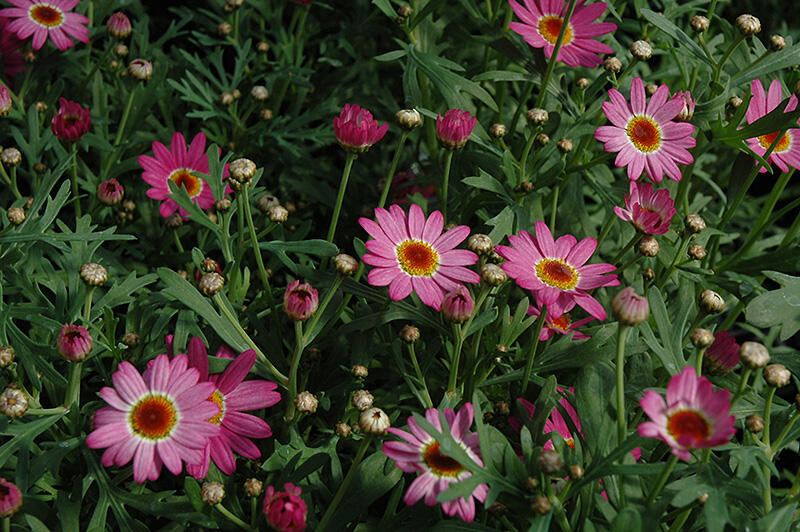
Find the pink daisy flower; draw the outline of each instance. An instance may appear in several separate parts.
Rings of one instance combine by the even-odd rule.
[[[171,151],[158,141],[152,143],[154,158],[143,154],[137,158],[144,171],[141,177],[152,187],[145,192],[149,198],[163,201],[160,207],[160,214],[166,218],[177,210],[184,218],[188,216],[188,212],[176,204],[170,197],[169,180],[184,188],[194,203],[202,209],[209,209],[214,205],[215,199],[211,189],[205,180],[198,176],[197,173],[209,174],[208,158],[205,151],[206,138],[203,132],[196,134],[188,148],[183,134],[175,132],[171,141]],[[228,173],[226,164],[223,177],[227,177]],[[229,187],[225,192],[230,192]]]
[[[615,206],[614,211],[621,220],[631,222],[639,232],[650,235],[660,235],[667,233],[672,218],[676,212],[673,201],[667,189],[654,190],[653,186],[649,183],[639,184],[635,181],[630,181],[629,195],[625,195],[625,209]]]
[[[170,359],[165,353],[153,359],[151,366],[141,375],[128,361],[121,362],[112,377],[114,387],[101,388],[100,395],[110,405],[95,412],[94,421],[95,430],[87,436],[87,446],[93,449],[106,448],[101,461],[104,466],[124,465],[133,460],[134,481],[157,480],[163,463],[172,474],[180,474],[183,462],[190,464],[200,463],[209,439],[220,434],[220,427],[206,420],[219,414],[220,407],[208,399],[217,387],[211,382],[199,382],[199,370],[188,367],[188,358],[182,354]]]
[[[612,23],[594,23],[605,11],[607,5],[603,2],[597,2],[584,7],[584,0],[578,0],[572,16],[565,31],[557,59],[572,67],[580,65],[593,68],[603,62],[599,54],[614,54],[613,48],[592,39],[616,30],[617,26]],[[513,0],[509,0],[512,9],[522,22],[510,22],[509,28],[523,37],[528,44],[535,48],[544,48],[544,53],[547,58],[551,57],[566,14],[568,3],[560,0],[524,0],[525,8]]]
[[[554,407],[551,412],[545,423],[543,431],[545,435],[556,431],[565,441],[571,449],[575,449],[575,439],[567,423],[557,407]],[[558,403],[562,406],[567,413],[582,437],[583,437],[580,420],[576,411],[566,396],[562,396]],[[518,402],[522,405],[528,415],[528,419],[532,419],[535,413],[535,405],[523,398],[517,398]],[[512,416],[509,420],[510,426],[517,432],[521,431],[523,425],[522,421]],[[544,450],[549,450],[555,448],[551,438],[543,446]],[[559,386],[557,390],[563,394],[565,390]],[[574,393],[574,388],[568,388],[569,393]]]
[[[730,414],[730,392],[726,390],[714,391],[711,382],[704,377],[698,377],[694,368],[686,366],[680,374],[672,377],[667,387],[666,402],[662,396],[653,390],[647,390],[640,401],[640,405],[651,420],[638,425],[638,434],[644,437],[661,439],[671,447],[673,454],[684,460],[690,460],[689,449],[710,448],[726,443],[735,432],[734,423],[735,417]]]
[[[535,225],[535,237],[525,231],[509,236],[510,246],[499,245],[495,247],[496,252],[508,261],[501,265],[507,275],[515,280],[520,287],[530,290],[533,294],[539,307],[547,306],[548,313],[558,317],[576,304],[601,321],[606,318],[606,312],[602,305],[586,291],[603,286],[615,286],[620,284],[617,276],[607,273],[615,270],[615,266],[607,263],[585,264],[597,248],[597,240],[588,237],[579,242],[573,235],[565,235],[554,241],[551,231],[544,222],[537,221]]]
[[[593,316],[572,322],[569,311],[574,307],[574,300],[564,311],[560,316],[554,316],[547,313],[540,335],[540,341],[546,341],[553,337],[555,333],[563,335],[568,335],[573,334],[572,339],[575,340],[589,339],[590,337],[576,329],[595,319]],[[530,305],[526,315],[533,316],[540,316],[540,310],[534,306]]]
[[[466,143],[470,136],[477,122],[477,117],[471,116],[469,111],[464,111],[460,109],[449,109],[443,116],[440,112],[437,116],[436,128],[438,140],[443,147],[449,150],[461,149]]]
[[[606,152],[618,152],[615,162],[617,167],[627,167],[628,178],[636,181],[644,170],[653,182],[661,182],[664,174],[676,181],[680,181],[681,173],[676,163],[690,164],[694,159],[687,149],[695,146],[696,141],[691,135],[695,128],[691,123],[673,121],[682,111],[685,104],[683,97],[676,95],[669,99],[669,88],[662,84],[647,104],[644,84],[640,77],[635,77],[632,83],[629,103],[619,91],[612,89],[608,92],[612,102],[603,102],[604,112],[613,125],[599,127],[595,133],[595,139],[605,143]]]
[[[398,468],[407,473],[420,473],[410,486],[404,497],[405,504],[412,505],[424,497],[425,505],[432,506],[436,504],[439,493],[447,490],[451,484],[465,480],[471,476],[471,472],[459,462],[440,451],[440,442],[417,424],[413,417],[408,417],[408,427],[411,432],[393,428],[386,429],[391,433],[405,440],[405,442],[395,441],[385,442],[382,449],[384,454],[395,461]],[[472,404],[467,402],[456,414],[451,408],[443,411],[450,434],[476,464],[482,467],[477,433],[469,431],[474,415]],[[449,516],[457,515],[464,521],[472,521],[475,516],[475,499],[483,503],[488,492],[487,484],[479,484],[470,495],[442,503],[442,510]],[[427,409],[425,419],[440,432],[444,432],[440,422],[438,409]]]
[[[740,346],[728,331],[717,331],[714,336],[714,341],[706,350],[703,360],[703,366],[706,371],[712,375],[723,375],[729,373],[738,363],[740,359],[739,352]]]
[[[223,373],[209,376],[209,363],[205,343],[197,337],[191,339],[188,349],[189,368],[198,369],[200,382],[212,382],[216,387],[207,399],[219,406],[219,412],[207,421],[220,426],[219,434],[209,438],[203,452],[203,458],[201,462],[187,466],[187,472],[197,478],[203,478],[208,474],[210,459],[216,464],[223,473],[230,475],[234,473],[236,468],[234,451],[249,459],[256,459],[261,456],[260,449],[248,438],[265,438],[272,435],[270,426],[263,420],[242,411],[266,408],[278,404],[281,395],[276,391],[277,384],[263,380],[254,380],[243,382],[255,363],[256,353],[251,349],[242,353],[229,364]]]
[[[13,483],[8,481],[4,478],[0,477],[0,518],[4,519],[11,516],[21,508],[23,500],[22,494],[19,488]]]
[[[86,16],[70,12],[78,4],[80,0],[8,0],[14,7],[0,10],[0,17],[6,17],[14,19],[8,26],[8,30],[16,33],[20,39],[26,39],[33,34],[32,47],[36,50],[41,48],[49,37],[57,48],[62,51],[74,46],[70,36],[84,43],[88,42],[89,32],[87,25],[90,21]]]
[[[341,146],[347,151],[355,153],[365,152],[374,144],[383,138],[388,129],[388,122],[381,125],[374,119],[370,111],[362,108],[356,104],[345,104],[339,116],[335,117],[333,121],[334,133]]]
[[[13,77],[25,68],[22,53],[18,50],[23,47],[24,42],[18,38],[13,31],[8,30],[8,26],[11,22],[6,18],[0,16],[0,78],[10,84]]]
[[[746,117],[748,124],[752,123],[775,109],[783,99],[783,91],[779,80],[775,79],[771,82],[766,95],[760,79],[754,79],[751,84],[752,97],[746,112]],[[800,169],[800,129],[793,128],[788,130],[775,147],[767,160],[777,166],[784,172],[788,172],[788,166]],[[747,139],[750,148],[759,155],[763,156],[768,148],[775,140],[779,133],[778,131]],[[790,112],[796,109],[798,102],[797,96],[792,94],[784,112]],[[768,170],[762,165],[759,170],[762,174]]]
[[[445,293],[456,290],[461,282],[479,283],[480,278],[478,274],[464,267],[475,263],[479,257],[470,250],[453,249],[469,235],[470,229],[466,226],[457,226],[442,234],[443,217],[440,211],[434,211],[427,219],[419,205],[412,204],[407,215],[399,205],[392,205],[388,211],[382,208],[375,208],[376,221],[361,217],[358,222],[374,238],[365,243],[369,252],[362,257],[365,263],[374,266],[368,276],[368,282],[375,286],[389,286],[389,295],[395,301],[405,299],[413,290],[425,304],[439,310]]]

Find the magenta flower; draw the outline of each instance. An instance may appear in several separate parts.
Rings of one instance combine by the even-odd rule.
[[[691,120],[694,114],[696,105],[696,98],[692,98],[690,91],[682,91],[677,92],[674,96],[683,100],[683,107],[675,119],[677,122],[685,122]]]
[[[318,292],[310,284],[306,283],[301,284],[299,280],[294,280],[286,289],[283,302],[284,310],[289,317],[298,321],[304,321],[313,316],[317,309],[319,303]]]
[[[565,441],[570,448],[575,449],[575,439],[568,425],[557,407],[554,407],[545,422],[543,431],[545,435],[556,431]],[[562,396],[558,403],[567,413],[582,437],[583,437],[580,420],[576,411],[565,395]],[[535,413],[535,405],[523,398],[517,398],[518,402],[522,405],[528,415],[528,419],[532,419]],[[515,417],[511,417],[508,422],[514,430],[520,432],[523,425],[522,421]],[[549,450],[555,448],[551,438],[543,446],[544,450]],[[565,394],[565,388],[557,387],[558,392]],[[570,393],[574,393],[574,388],[567,388]]]
[[[122,466],[133,460],[134,481],[157,480],[163,463],[174,475],[180,474],[183,462],[190,464],[200,464],[209,439],[220,435],[221,426],[207,421],[220,413],[220,406],[206,399],[217,389],[213,382],[200,382],[198,369],[188,367],[187,355],[179,354],[170,361],[168,355],[162,354],[153,360],[142,376],[128,361],[121,362],[112,377],[115,388],[103,387],[99,394],[110,405],[95,412],[94,421],[95,430],[87,436],[87,446],[92,449],[107,448],[102,457],[102,464],[107,467],[114,465]]]
[[[334,118],[333,124],[335,136],[342,147],[347,151],[357,153],[366,151],[374,144],[383,138],[388,129],[388,122],[381,125],[375,120],[370,112],[356,104],[345,104],[339,116]]]
[[[540,341],[546,341],[553,337],[556,332],[562,335],[568,335],[572,334],[572,340],[578,340],[587,339],[591,337],[576,329],[595,319],[593,316],[572,322],[569,311],[575,306],[574,300],[564,311],[560,316],[554,316],[548,313],[545,318],[545,322],[540,333]],[[530,305],[526,315],[533,316],[540,316],[540,310],[534,306]]]
[[[65,359],[72,362],[79,362],[84,360],[91,351],[93,346],[93,340],[85,327],[72,324],[64,324],[61,329],[57,339],[57,348],[60,355]]]
[[[18,487],[13,483],[8,481],[4,478],[0,478],[0,518],[6,518],[16,513],[22,505],[22,494]]]
[[[291,483],[285,483],[283,492],[277,492],[273,486],[268,486],[265,492],[263,512],[270,527],[280,532],[302,532],[307,526],[306,519],[308,510],[305,502],[300,496],[302,492],[301,488]]]
[[[535,223],[535,237],[525,231],[509,236],[510,246],[495,246],[496,253],[508,260],[501,265],[508,276],[515,279],[518,285],[532,292],[539,307],[546,306],[549,314],[559,316],[576,304],[585,310],[592,316],[600,320],[606,319],[606,311],[598,301],[588,294],[588,290],[604,286],[616,286],[620,284],[617,276],[608,273],[616,269],[614,265],[603,263],[585,264],[597,247],[597,240],[588,237],[579,242],[573,235],[565,235],[555,241],[549,228],[541,220]]]
[[[607,5],[601,1],[584,7],[584,0],[578,0],[572,16],[565,31],[557,59],[569,66],[583,66],[594,68],[603,61],[598,54],[614,54],[613,48],[592,39],[616,31],[617,27],[614,23],[594,23],[605,11]],[[513,0],[509,0],[512,9],[522,22],[510,22],[509,28],[523,37],[528,44],[535,48],[544,48],[544,53],[547,58],[551,58],[567,10],[568,2],[557,0],[524,0],[525,8]]]
[[[628,179],[637,180],[644,170],[653,182],[661,182],[664,174],[676,181],[680,181],[681,173],[676,163],[690,164],[694,159],[687,149],[695,146],[696,142],[691,135],[694,130],[693,124],[674,121],[685,105],[684,99],[676,96],[669,99],[669,88],[662,84],[647,104],[644,84],[640,77],[635,77],[632,82],[630,96],[630,104],[619,91],[612,89],[608,92],[612,102],[603,102],[604,112],[613,125],[599,127],[595,133],[595,139],[605,143],[606,152],[618,152],[615,162],[617,167],[627,167]]]
[[[24,46],[24,42],[17,37],[15,33],[7,29],[10,22],[7,18],[0,16],[0,58],[0,78],[11,86],[11,80],[14,76],[25,68],[22,54],[19,50]]]
[[[440,211],[435,211],[426,219],[420,207],[412,203],[408,215],[397,205],[392,205],[388,211],[382,208],[375,208],[376,221],[361,217],[358,222],[373,238],[366,243],[367,253],[362,258],[365,263],[374,266],[368,276],[368,283],[375,286],[389,286],[389,295],[394,301],[402,300],[414,291],[425,304],[439,310],[445,293],[457,289],[461,282],[479,283],[480,278],[478,274],[464,267],[476,263],[478,256],[470,250],[453,249],[471,233],[468,226],[457,226],[442,234],[443,217]]]
[[[460,149],[465,145],[473,129],[477,122],[477,118],[470,115],[469,111],[463,111],[459,109],[449,109],[443,117],[440,112],[437,117],[436,127],[438,140],[443,147],[450,150]]]
[[[121,202],[124,196],[124,187],[119,183],[117,179],[112,178],[102,182],[98,186],[96,194],[99,201],[105,205],[112,206]]]
[[[782,88],[779,80],[775,79],[771,82],[766,96],[760,79],[754,79],[751,84],[752,97],[746,112],[746,117],[748,124],[752,123],[777,108],[783,98]],[[788,166],[800,169],[800,128],[787,129],[786,133],[776,145],[767,161],[776,165],[784,172],[789,172]],[[750,149],[762,157],[780,133],[778,131],[747,139]],[[788,113],[796,109],[798,102],[797,96],[792,94],[784,112]],[[758,172],[764,173],[768,170],[762,165]]]
[[[667,189],[654,190],[653,184],[647,183],[639,184],[635,181],[630,181],[629,195],[625,195],[625,209],[615,206],[614,211],[621,220],[631,222],[639,232],[650,235],[659,235],[664,234],[668,231],[672,218],[676,212],[673,201]]]
[[[156,200],[163,200],[160,209],[160,214],[166,218],[177,210],[184,218],[188,216],[188,212],[179,206],[169,197],[171,193],[168,184],[170,180],[187,191],[190,198],[202,209],[210,209],[215,201],[212,190],[204,179],[199,177],[199,173],[208,174],[210,170],[207,155],[205,151],[206,137],[202,132],[195,135],[187,149],[186,141],[182,134],[176,132],[171,139],[171,151],[158,141],[152,143],[154,158],[143,154],[137,158],[144,171],[141,177],[152,187],[145,192],[147,196]],[[226,164],[223,177],[227,177],[228,171]],[[232,191],[227,187],[226,192]]]
[[[229,364],[223,373],[209,376],[209,362],[205,344],[199,337],[191,338],[188,350],[188,367],[197,369],[199,373],[199,382],[212,382],[216,387],[207,399],[219,406],[219,412],[206,420],[221,427],[218,435],[210,437],[203,451],[203,458],[201,462],[187,465],[187,472],[196,478],[204,478],[208,473],[211,459],[224,474],[231,475],[236,471],[236,461],[233,451],[248,459],[256,459],[261,456],[260,449],[248,438],[265,438],[273,435],[270,426],[261,418],[242,412],[270,407],[278,403],[281,395],[276,391],[277,384],[264,380],[243,381],[254,365],[257,354],[251,349],[242,353]]]
[[[740,359],[739,352],[740,346],[728,331],[717,331],[714,336],[714,342],[706,349],[703,361],[704,368],[709,373],[713,375],[723,375],[729,373],[738,363]]]
[[[59,110],[53,117],[51,121],[51,128],[56,137],[63,141],[69,142],[78,140],[86,134],[91,126],[91,120],[90,113],[88,108],[84,108],[79,104],[61,97],[59,100]]]
[[[119,39],[123,39],[129,36],[132,32],[132,25],[130,20],[123,12],[114,12],[109,18],[107,22],[107,32],[113,37]]]
[[[441,310],[445,320],[456,323],[463,323],[471,316],[475,305],[474,301],[468,289],[463,285],[459,285],[456,289],[446,294],[443,299],[441,305]]]
[[[407,473],[419,473],[417,477],[411,484],[404,497],[405,504],[412,505],[424,497],[425,505],[432,506],[436,504],[439,493],[447,490],[452,484],[471,477],[471,473],[464,465],[440,451],[440,442],[436,440],[435,435],[429,434],[417,424],[413,417],[408,417],[408,426],[411,432],[393,428],[386,429],[406,442],[390,441],[383,444],[383,453],[395,461],[398,468]],[[467,402],[456,414],[451,408],[443,411],[448,426],[447,430],[475,463],[482,467],[477,433],[469,431],[474,415],[472,404]],[[488,492],[487,484],[479,484],[470,495],[442,503],[444,513],[451,516],[457,515],[464,521],[473,521],[475,514],[475,499],[483,503]],[[433,408],[426,411],[425,419],[439,431],[443,433],[438,410]]]
[[[85,25],[90,23],[88,17],[70,11],[78,4],[80,0],[8,0],[14,7],[0,10],[0,17],[6,17],[14,20],[9,24],[7,30],[16,33],[20,39],[26,39],[33,35],[32,46],[34,50],[40,49],[49,37],[57,48],[62,51],[74,46],[70,36],[84,43],[88,42],[89,30]]]
[[[11,111],[12,107],[12,102],[9,91],[4,85],[0,84],[0,117],[4,117]]]
[[[730,392],[726,390],[714,391],[711,382],[704,377],[698,377],[693,367],[685,367],[681,373],[672,377],[667,388],[666,403],[662,396],[653,390],[647,390],[640,401],[640,405],[651,420],[638,425],[638,434],[644,437],[661,439],[671,447],[673,454],[684,460],[690,460],[689,449],[710,448],[726,443],[736,431],[734,425],[735,417],[729,414],[730,408]]]

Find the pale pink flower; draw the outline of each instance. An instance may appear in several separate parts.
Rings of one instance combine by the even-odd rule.
[[[752,97],[746,112],[746,118],[749,125],[777,108],[783,98],[783,93],[780,81],[775,78],[770,84],[767,95],[759,79],[754,79],[751,84]],[[786,133],[776,145],[767,161],[776,165],[784,172],[789,172],[789,166],[800,169],[800,128],[787,129]],[[762,156],[779,135],[778,131],[747,139],[750,149]],[[797,96],[792,94],[784,111],[786,113],[796,110],[798,102]],[[764,173],[769,169],[761,166],[759,172]]]
[[[88,42],[89,32],[87,25],[90,21],[86,16],[71,12],[80,0],[8,0],[14,7],[0,10],[0,17],[6,17],[14,20],[8,25],[7,30],[16,33],[18,38],[25,39],[33,35],[32,46],[34,50],[40,49],[49,37],[57,48],[62,51],[72,47],[75,43],[69,38],[72,37],[84,43]]]
[[[676,212],[673,201],[667,189],[654,190],[653,184],[647,183],[639,184],[635,181],[630,181],[629,195],[625,195],[625,209],[615,206],[614,211],[621,220],[631,222],[639,232],[650,235],[660,235],[667,233],[672,218]]]
[[[463,111],[459,109],[449,109],[443,117],[440,112],[437,117],[436,127],[438,140],[443,147],[450,150],[459,149],[465,145],[473,129],[477,122],[477,118],[470,115],[469,111]]]
[[[704,377],[698,377],[693,367],[686,366],[681,373],[672,377],[667,387],[666,402],[662,396],[653,390],[647,390],[640,401],[640,405],[651,420],[638,425],[638,434],[644,437],[659,438],[672,448],[672,453],[684,460],[690,460],[689,450],[700,448],[712,448],[726,443],[736,431],[734,425],[735,417],[730,414],[730,392],[726,390],[714,391],[711,382]]]
[[[595,133],[595,139],[605,143],[606,152],[618,152],[615,162],[617,167],[627,167],[628,179],[637,180],[644,170],[653,182],[661,182],[664,174],[676,181],[681,181],[681,172],[676,163],[690,164],[694,159],[687,149],[696,146],[696,140],[691,136],[695,127],[690,123],[674,121],[685,105],[684,99],[676,96],[669,99],[669,88],[662,84],[647,104],[644,83],[638,76],[632,82],[629,103],[617,89],[609,89],[610,102],[604,102],[602,106],[604,112],[613,125],[599,127]]]
[[[270,527],[280,532],[301,532],[306,529],[307,525],[306,519],[308,510],[305,501],[301,498],[302,488],[291,483],[285,483],[283,492],[277,492],[273,486],[267,486],[263,506],[263,512]]]
[[[606,312],[602,305],[587,292],[589,290],[605,286],[615,286],[620,284],[616,275],[608,273],[616,269],[614,265],[605,263],[585,264],[597,248],[597,241],[592,238],[585,238],[579,242],[573,235],[565,235],[554,241],[551,231],[544,222],[537,221],[535,225],[535,237],[525,231],[509,236],[510,246],[495,246],[496,253],[508,260],[501,265],[508,276],[515,279],[518,285],[532,292],[539,307],[547,306],[548,313],[559,316],[576,304],[585,310],[592,316],[600,320],[606,319]]]
[[[371,146],[383,138],[388,129],[388,122],[381,125],[373,117],[370,111],[362,108],[356,104],[345,104],[339,116],[335,117],[333,122],[334,132],[339,143],[345,150],[356,153],[367,151]]]
[[[572,340],[578,340],[587,339],[591,337],[576,329],[595,319],[593,316],[573,322],[569,312],[575,305],[574,300],[564,311],[560,316],[554,316],[548,313],[545,318],[545,322],[540,333],[540,341],[546,341],[553,337],[555,333],[563,335],[568,335],[572,334]],[[526,315],[533,316],[540,316],[540,311],[536,306],[530,305]]]
[[[477,273],[464,267],[476,263],[478,256],[470,250],[453,249],[470,235],[470,228],[466,226],[457,226],[442,234],[443,217],[440,211],[434,211],[427,219],[419,205],[412,204],[407,215],[399,205],[392,205],[388,211],[382,208],[375,208],[376,221],[361,217],[358,222],[373,238],[366,243],[367,253],[362,258],[365,263],[374,266],[368,276],[368,283],[375,286],[389,286],[389,295],[395,301],[405,299],[413,290],[425,304],[439,310],[445,293],[457,289],[461,282],[479,283],[481,279]]]
[[[683,107],[675,119],[676,121],[683,122],[690,121],[693,117],[695,110],[697,98],[692,98],[690,91],[682,91],[684,90],[676,92],[674,96],[683,100]]]
[[[602,62],[601,54],[614,54],[613,48],[592,39],[610,33],[618,29],[615,24],[606,22],[594,23],[606,11],[606,2],[597,2],[584,7],[584,0],[578,0],[565,32],[557,59],[569,66],[583,66],[594,68]],[[509,0],[512,9],[522,22],[510,22],[509,28],[523,37],[528,44],[535,48],[544,48],[544,53],[547,58],[551,58],[568,6],[568,2],[557,0],[524,0],[524,7],[513,0]]]
[[[442,453],[436,435],[427,432],[410,416],[407,421],[410,432],[394,428],[386,430],[406,441],[390,441],[383,444],[383,453],[395,461],[398,468],[407,473],[419,473],[406,492],[403,500],[409,505],[413,505],[424,497],[425,505],[432,506],[436,504],[439,493],[447,490],[451,484],[465,480],[473,475],[465,466],[453,458]],[[474,415],[472,404],[467,402],[456,414],[451,408],[443,411],[448,427],[443,430],[438,409],[427,409],[425,419],[440,432],[447,431],[475,463],[482,467],[477,433],[469,431]],[[487,484],[479,484],[471,494],[443,503],[442,508],[446,515],[457,515],[463,520],[468,522],[473,520],[475,515],[475,500],[483,502],[488,492]]]

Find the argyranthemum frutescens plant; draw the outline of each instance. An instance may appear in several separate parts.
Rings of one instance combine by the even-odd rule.
[[[797,99],[798,30],[782,5],[767,2],[750,16],[729,3],[639,5],[571,0],[435,3],[220,0],[159,10],[146,3],[0,0],[0,510],[5,529],[191,529],[358,530],[362,529],[585,530],[795,529],[798,499],[796,385],[798,264]]]

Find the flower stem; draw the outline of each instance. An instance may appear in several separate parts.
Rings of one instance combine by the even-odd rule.
[[[523,374],[522,386],[520,396],[524,396],[531,373],[536,353],[540,340],[541,332],[547,316],[547,307],[543,306],[538,317],[535,328],[533,341]]]
[[[258,240],[253,222],[248,193],[249,189],[249,183],[245,183],[242,187],[242,200],[244,212],[250,235],[250,240],[256,260],[257,265],[264,289],[267,295],[268,303],[271,309],[274,305],[272,293],[263,261],[260,249],[258,245]]]
[[[138,85],[134,85],[133,89],[131,90],[116,133],[113,145],[113,150],[106,163],[101,175],[103,179],[108,179],[108,175],[112,166],[116,163],[118,147],[122,139],[127,122],[131,111]]]
[[[741,397],[748,382],[749,377],[753,370],[746,366],[741,376],[741,379],[738,388],[731,401],[731,408]]]
[[[762,433],[762,441],[767,449],[771,451],[770,437],[771,419],[771,408],[773,399],[777,388],[770,385],[765,402],[764,415],[764,425]],[[763,463],[762,468],[764,479],[764,484],[762,487],[762,497],[764,505],[764,514],[768,513],[772,510],[771,489],[771,473],[769,467]]]
[[[702,373],[702,368],[704,356],[705,352],[707,348],[703,348],[699,349],[697,353],[697,357],[695,367],[697,375],[700,376]]]
[[[448,394],[454,393],[456,387],[460,357],[463,345],[464,335],[460,324],[454,323],[453,326],[453,334],[455,341],[455,345],[452,360],[450,367],[450,372],[448,384]]]
[[[285,416],[285,420],[290,421],[294,419],[295,415],[295,408],[294,401],[297,394],[297,374],[301,357],[305,347],[305,343],[303,333],[303,326],[301,320],[295,320],[294,324],[296,341],[295,345],[295,349],[291,360],[288,386],[289,395],[287,399],[287,410]]]
[[[636,232],[629,242],[619,251],[611,261],[611,264],[616,264],[643,236],[637,232]]]
[[[623,443],[627,434],[627,421],[625,413],[624,392],[624,370],[625,344],[631,327],[620,324],[618,330],[616,360],[616,390],[618,446]]]
[[[371,443],[372,435],[367,435],[362,441],[360,446],[346,475],[325,512],[315,532],[323,532],[329,523],[334,514],[336,509],[346,493],[355,475],[357,469]]]
[[[81,380],[82,362],[73,362],[70,366],[67,391],[65,397],[64,407],[72,409],[73,403],[77,409],[80,402],[80,388]]]
[[[26,415],[47,416],[66,413],[68,410],[68,408],[64,406],[58,406],[60,407],[46,408],[48,409],[36,408],[29,408],[25,413]]]
[[[340,183],[340,185],[334,209],[327,236],[327,241],[332,243],[333,241],[340,214],[344,196],[353,163],[356,157],[355,153],[348,152]]]
[[[646,506],[651,505],[655,500],[662,490],[675,466],[678,460],[678,456],[673,454],[665,465],[658,479],[654,489],[649,494],[646,501]]]
[[[447,221],[448,193],[449,183],[449,179],[451,168],[451,166],[454,150],[446,150],[444,158],[444,169],[442,193],[442,211],[445,225]]]
[[[383,208],[386,202],[392,183],[395,174],[402,154],[402,150],[409,134],[409,131],[404,130],[401,135],[400,139],[391,164],[389,172],[386,178],[386,182],[382,191],[377,207],[379,208]]]
[[[540,91],[537,100],[536,106],[541,108],[546,97],[547,87],[555,67],[560,49],[562,45],[566,31],[569,26],[569,21],[573,13],[576,6],[576,0],[569,0],[567,11],[562,21],[558,36],[555,44],[544,76],[540,85]]]
[[[426,409],[434,407],[433,406],[424,375],[421,370],[418,362],[413,343],[408,343],[407,345],[410,358],[416,374],[422,385],[423,391],[423,397],[425,401],[425,407]]]
[[[539,128],[535,128],[537,129],[532,130],[527,142],[524,147],[520,160],[520,173],[518,181],[518,184],[521,184],[525,181],[527,173],[527,161],[529,157],[529,154],[539,130]]]
[[[714,88],[719,85],[719,80],[723,66],[733,52],[747,36],[745,35],[740,35],[728,48],[721,59],[716,65],[713,72],[713,78],[711,87],[712,91],[712,96],[716,96],[720,92]]]
[[[84,320],[87,324],[90,322],[92,302],[93,296],[94,286],[89,286],[87,292],[84,307]]]
[[[552,207],[550,221],[550,225],[549,225],[551,232],[555,233],[555,229],[557,209],[558,202],[560,190],[560,184],[556,184],[554,187],[553,192]]]
[[[178,234],[177,229],[173,229],[171,230],[176,247],[177,251],[181,254],[185,252],[185,250],[180,239],[180,237]]]
[[[533,82],[528,82],[524,92],[518,103],[517,107],[510,123],[510,128],[509,126],[508,132],[513,134],[516,129],[516,125],[520,115],[523,109],[527,107],[527,101],[530,97],[533,90],[534,86]]]
[[[248,531],[252,530],[248,524],[243,521],[231,512],[224,507],[220,502],[213,507],[217,510],[231,522],[240,528]]]
[[[78,157],[77,152],[78,148],[77,143],[73,143],[72,148],[73,162],[72,171],[71,188],[74,201],[74,205],[76,220],[81,218],[82,214],[80,202],[77,178],[78,170]]]
[[[794,410],[789,421],[786,424],[779,435],[771,446],[771,453],[773,456],[777,452],[779,448],[789,431],[800,417],[797,410]]]
[[[657,274],[656,287],[660,290],[675,270],[680,259],[687,251],[692,235],[686,232],[682,238],[681,243],[676,252],[670,264],[667,268],[666,272]]]

